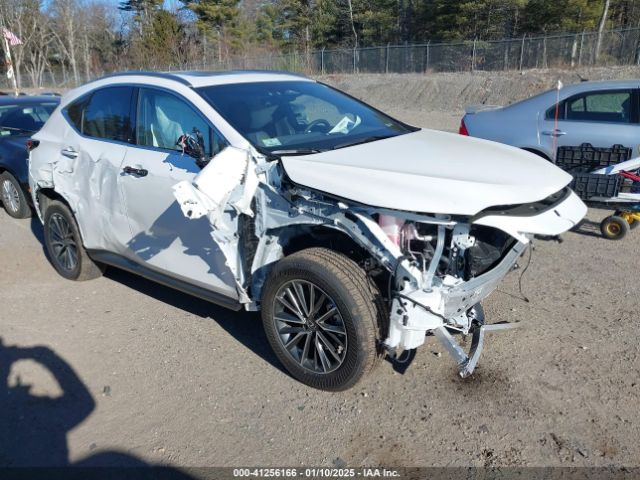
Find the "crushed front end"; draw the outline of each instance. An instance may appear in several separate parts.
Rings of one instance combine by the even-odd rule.
[[[504,277],[517,266],[518,260],[525,252],[535,234],[553,238],[576,225],[586,211],[586,207],[570,189],[566,188],[542,200],[531,204],[490,208],[471,217],[454,217],[437,215],[430,218],[417,216],[403,217],[394,212],[382,212],[377,217],[377,222],[392,245],[397,261],[391,272],[389,283],[390,314],[389,331],[384,344],[392,357],[399,357],[401,351],[411,351],[424,343],[426,334],[433,333],[457,363],[461,377],[469,376],[476,367],[483,346],[485,333],[512,328],[512,323],[486,324],[480,302],[495,290]],[[470,352],[466,353],[451,334],[472,335]]]
[[[432,334],[441,342],[457,363],[461,377],[469,376],[476,367],[486,332],[510,328],[511,324],[486,324],[480,304],[514,267],[529,245],[534,235],[554,237],[574,227],[586,213],[586,207],[570,189],[565,188],[539,201],[525,204],[490,207],[470,215],[428,214],[371,206],[293,183],[278,162],[252,161],[245,153],[229,149],[217,157],[215,163],[222,165],[228,159],[242,181],[225,180],[230,168],[205,168],[193,183],[175,186],[176,196],[183,211],[190,219],[207,214],[212,225],[212,237],[227,257],[227,263],[236,280],[239,297],[247,310],[259,310],[262,290],[271,268],[283,257],[308,246],[323,246],[337,250],[354,258],[367,273],[386,304],[388,318],[381,319],[379,343],[388,356],[398,362],[423,344],[427,335]],[[470,352],[465,352],[453,338],[456,333],[472,336]],[[231,222],[240,212],[244,226],[237,236],[235,223]]]

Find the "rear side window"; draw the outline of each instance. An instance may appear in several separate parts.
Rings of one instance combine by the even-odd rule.
[[[95,91],[86,105],[82,118],[82,134],[96,138],[114,140],[125,142],[131,141],[132,131],[130,118],[131,102],[133,87],[111,87]]]
[[[80,132],[82,132],[82,122],[84,111],[89,97],[84,97],[80,99],[67,106],[65,110],[67,114],[68,118],[74,127]]]
[[[81,98],[68,105],[64,110],[69,121],[80,133],[92,137],[127,142],[132,139],[132,129],[130,117],[131,101],[134,89],[130,87],[111,87],[96,91]]]

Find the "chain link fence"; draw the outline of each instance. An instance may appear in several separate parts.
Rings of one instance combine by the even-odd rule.
[[[537,68],[591,66],[640,65],[640,29],[603,31],[600,49],[596,55],[597,33],[593,32],[532,37],[528,36],[497,41],[468,41],[453,43],[437,43],[392,45],[354,49],[324,50],[313,52],[309,64],[311,71],[315,73],[414,73],[435,72],[519,70]]]
[[[310,75],[364,73],[409,73],[518,70],[537,68],[564,68],[584,66],[640,65],[640,28],[605,31],[602,35],[600,47],[596,55],[598,36],[596,32],[588,32],[542,36],[532,36],[494,41],[481,41],[477,40],[449,43],[432,43],[378,46],[353,49],[324,49],[307,53],[280,54],[276,52],[263,52],[258,56],[232,56],[221,62],[204,60],[196,64],[175,64],[150,66],[149,71],[253,69],[302,72]],[[107,69],[94,69],[90,75],[84,74],[76,81],[69,70],[58,67],[44,71],[37,85],[26,73],[22,74],[22,87],[68,88],[109,73]]]

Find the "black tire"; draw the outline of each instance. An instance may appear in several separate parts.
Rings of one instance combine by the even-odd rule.
[[[630,229],[628,222],[623,218],[616,215],[611,216],[607,217],[601,222],[600,227],[602,235],[606,238],[612,240],[620,240],[626,236]]]
[[[267,338],[277,357],[294,378],[311,387],[329,391],[341,391],[351,388],[373,369],[377,362],[379,329],[385,323],[386,313],[379,291],[363,270],[353,261],[341,254],[324,248],[311,248],[296,253],[279,261],[270,273],[263,292],[261,306],[263,324]],[[310,289],[316,288],[315,304],[302,296],[308,310],[320,304],[323,293],[328,300],[326,305],[321,305],[315,314],[304,315],[304,323],[277,298],[286,297],[287,288],[300,301],[296,286],[306,289],[307,298],[311,296]],[[331,328],[332,337],[324,338],[331,340],[339,339],[338,347],[333,342],[333,350],[322,338],[327,335],[326,326]],[[302,337],[292,346],[296,351],[292,353],[284,345],[293,339],[294,335]],[[334,310],[334,315],[314,326],[315,318],[319,320]],[[334,362],[326,368],[320,351],[326,351],[324,357]],[[340,328],[345,333],[336,333]],[[284,316],[290,320],[281,321]]]
[[[104,269],[102,265],[97,264],[91,260],[83,246],[82,239],[74,217],[69,208],[60,201],[52,201],[48,206],[44,215],[44,235],[46,248],[50,262],[59,274],[68,280],[82,281],[94,279],[102,276]]]
[[[0,175],[0,199],[6,211],[11,217],[19,219],[27,218],[31,216],[31,211],[25,194],[18,181],[9,172],[5,172]]]

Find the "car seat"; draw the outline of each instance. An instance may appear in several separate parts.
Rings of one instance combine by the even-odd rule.
[[[262,145],[262,140],[272,137],[268,133],[262,130],[257,130],[253,124],[253,119],[250,108],[246,102],[240,101],[235,101],[230,103],[226,110],[229,123],[243,135],[247,136],[249,140],[256,144]]]

